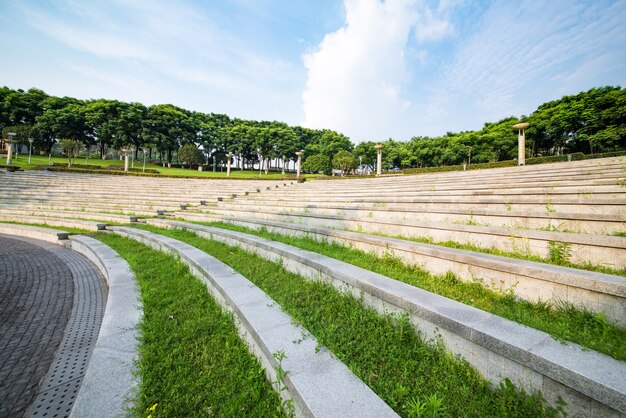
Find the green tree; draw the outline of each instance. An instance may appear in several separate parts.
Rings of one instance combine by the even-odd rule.
[[[70,139],[61,139],[60,144],[61,148],[66,155],[68,162],[68,167],[71,167],[73,160],[79,155],[80,151],[84,148],[84,144],[82,142]]]
[[[332,165],[333,169],[341,170],[341,175],[344,176],[348,172],[354,168],[355,164],[355,160],[354,155],[350,152],[345,150],[341,150],[335,154],[332,161]]]
[[[202,153],[195,145],[191,144],[186,144],[180,148],[178,152],[178,158],[180,162],[191,167],[191,165],[197,165],[203,163],[203,158]]]
[[[330,174],[331,168],[330,160],[327,156],[320,154],[316,154],[310,156],[306,158],[302,165],[302,169],[307,172],[312,173],[317,173],[322,172],[326,174]]]

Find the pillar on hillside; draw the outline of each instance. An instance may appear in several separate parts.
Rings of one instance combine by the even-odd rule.
[[[231,165],[231,160],[233,156],[232,152],[229,152],[227,155],[227,177],[231,176],[230,175]]]
[[[297,178],[299,178],[301,173],[301,162],[304,151],[302,150],[298,152],[296,152],[297,158]]]
[[[382,152],[383,144],[376,144],[375,147],[377,151],[377,159],[376,176],[381,176],[382,170]]]
[[[525,165],[525,129],[529,128],[529,123],[523,122],[524,123],[519,123],[513,126],[512,128],[518,131],[518,165]]]

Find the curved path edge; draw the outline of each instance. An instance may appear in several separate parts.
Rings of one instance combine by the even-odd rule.
[[[134,363],[137,357],[138,339],[138,325],[142,314],[139,293],[134,280],[134,276],[127,262],[112,249],[101,242],[92,238],[78,235],[72,236],[68,247],[89,259],[101,272],[107,281],[109,289],[105,312],[99,334],[82,384],[70,416],[78,417],[91,416],[120,417],[128,415],[129,402],[133,399],[138,386],[138,380],[134,374]]]
[[[528,389],[539,390],[553,403],[560,395],[569,403],[569,412],[605,416],[626,414],[626,364],[598,352],[586,350],[574,343],[561,344],[548,334],[410,285],[326,256],[248,234],[212,227],[175,221],[149,219],[149,224],[189,230],[201,236],[242,247],[267,259],[282,260],[286,269],[312,279],[324,279],[352,289],[358,297],[362,292],[368,296],[364,300],[379,311],[408,313],[416,327],[432,339],[441,335],[449,350],[461,355],[472,364],[487,378],[496,384],[506,377]]]
[[[250,350],[261,362],[269,379],[281,397],[293,400],[296,416],[307,417],[397,417],[396,413],[326,348],[319,349],[316,339],[301,326],[294,324],[292,318],[259,288],[227,265],[196,248],[180,241],[143,230],[126,227],[110,227],[115,233],[136,240],[156,249],[178,256],[194,275],[205,283],[209,291],[223,308],[233,313],[235,324],[241,337],[248,343]],[[284,373],[282,382],[277,385],[277,372],[280,368]],[[273,355],[284,352],[285,358],[279,362]],[[282,389],[283,384],[288,394]]]
[[[127,262],[108,246],[90,237],[75,235],[69,241],[67,232],[53,229],[26,225],[0,223],[0,233],[28,237],[62,245],[84,256],[94,264],[106,279],[109,289],[103,321],[86,371],[70,416],[88,416],[119,417],[128,415],[129,401],[133,398],[138,382],[133,373],[134,362],[137,356],[137,328],[142,312],[138,291],[135,285],[134,276]]]

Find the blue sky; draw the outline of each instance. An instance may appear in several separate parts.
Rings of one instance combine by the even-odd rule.
[[[280,120],[294,125],[336,129],[355,141],[388,139],[406,140],[416,135],[439,135],[446,132],[479,129],[485,122],[532,112],[539,104],[597,86],[626,84],[626,0],[491,0],[487,1],[465,0],[281,0],[181,1],[139,0],[84,1],[76,0],[30,1],[0,1],[0,46],[3,52],[0,84],[13,88],[38,87],[53,95],[138,101],[145,104],[170,103],[192,110],[227,114],[232,117],[261,120]]]

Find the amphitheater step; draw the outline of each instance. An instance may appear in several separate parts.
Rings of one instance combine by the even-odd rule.
[[[398,415],[392,410],[342,363],[332,356],[327,349],[317,347],[317,340],[311,335],[303,340],[302,335],[310,335],[303,327],[294,324],[290,316],[285,313],[263,292],[248,280],[219,261],[197,249],[179,241],[145,231],[126,227],[111,227],[115,233],[137,240],[150,246],[180,256],[182,261],[189,266],[192,273],[202,280],[218,302],[234,314],[240,333],[264,366],[272,381],[276,381],[276,371],[279,366],[288,372],[284,377],[284,382],[295,405],[298,416],[392,417]],[[278,352],[284,352],[286,356],[281,365],[272,355]]]
[[[265,228],[282,234],[312,237],[316,239],[336,242],[369,252],[373,251],[381,256],[390,254],[403,260],[406,264],[417,265],[434,274],[445,274],[450,271],[463,280],[470,281],[480,280],[488,287],[515,292],[518,297],[532,301],[543,301],[555,304],[562,302],[569,302],[576,306],[582,306],[593,312],[602,313],[608,320],[621,326],[626,326],[626,278],[617,276],[540,263],[409,241],[399,239],[375,236],[353,232],[250,219],[215,217],[215,219],[256,229]]]
[[[562,344],[547,334],[452,300],[326,256],[247,234],[223,229],[174,221],[150,220],[148,223],[163,227],[189,230],[203,237],[243,248],[273,261],[279,261],[288,270],[314,280],[322,278],[340,288],[349,286],[357,298],[366,293],[365,301],[382,313],[394,312],[408,313],[419,330],[432,339],[441,334],[447,347],[465,358],[493,383],[497,384],[506,377],[529,390],[539,390],[554,403],[560,395],[572,408],[568,412],[572,414],[593,415],[601,411],[607,416],[626,412],[626,364],[599,353],[589,351],[573,343]],[[587,403],[588,397],[595,400]]]

